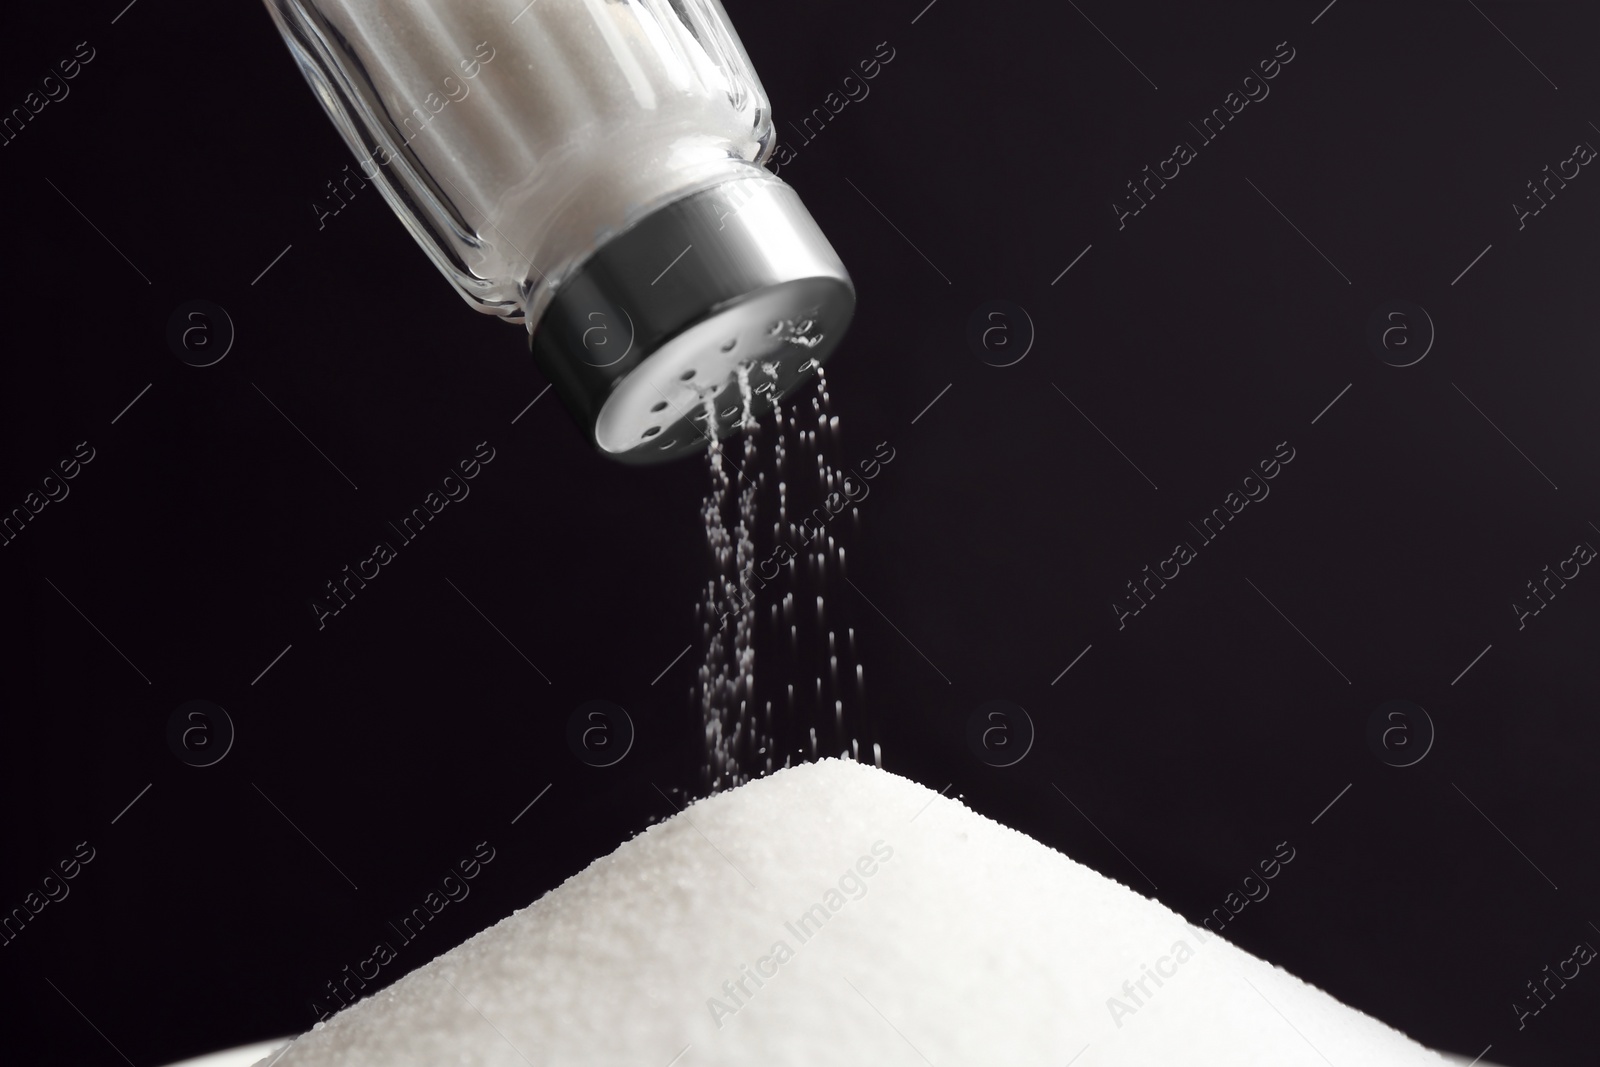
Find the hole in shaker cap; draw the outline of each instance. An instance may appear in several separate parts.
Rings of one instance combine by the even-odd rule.
[[[661,401],[652,406],[650,410],[653,413],[662,411],[668,406],[665,401]]]
[[[659,426],[653,426],[644,431],[641,436],[645,438],[652,437],[661,432],[661,427]]]
[[[680,376],[680,380],[687,381],[693,378],[697,372],[694,368],[684,372]]]
[[[721,352],[729,352],[737,345],[737,337],[726,342],[721,348]]]

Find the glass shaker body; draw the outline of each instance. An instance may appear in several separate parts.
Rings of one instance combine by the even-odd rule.
[[[528,325],[534,356],[602,452],[631,462],[670,458],[747,424],[821,364],[849,320],[855,292],[839,259],[790,188],[761,166],[774,145],[767,95],[717,0],[265,0],[302,70],[371,181],[440,270],[475,309]]]

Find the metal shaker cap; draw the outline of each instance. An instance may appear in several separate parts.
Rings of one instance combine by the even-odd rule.
[[[854,312],[855,289],[841,261],[793,189],[774,176],[764,174],[722,182],[661,207],[606,242],[558,286],[529,339],[533,357],[596,448],[604,455],[631,464],[654,463],[697,452],[761,416],[815,372],[835,348]]]

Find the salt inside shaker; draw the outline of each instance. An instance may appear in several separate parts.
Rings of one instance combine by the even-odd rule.
[[[320,100],[371,180],[435,264],[475,309],[527,325],[533,357],[600,453],[629,463],[650,463],[690,453],[758,418],[819,368],[840,339],[854,311],[854,286],[836,253],[792,188],[762,166],[775,147],[769,100],[718,0],[266,0],[267,7]]]

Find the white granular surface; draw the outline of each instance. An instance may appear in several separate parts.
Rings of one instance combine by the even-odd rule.
[[[626,843],[535,902],[298,1039],[274,1067],[617,1065],[644,1067],[752,1064],[897,1067],[1228,1064],[1232,1067],[1372,1067],[1447,1062],[1401,1034],[1081,864],[902,777],[849,761],[829,760],[783,770],[702,801]],[[1134,1010],[1114,1013],[1111,997]]]

